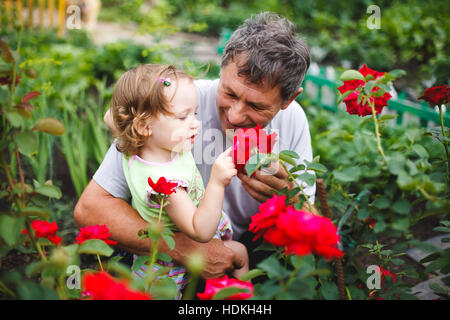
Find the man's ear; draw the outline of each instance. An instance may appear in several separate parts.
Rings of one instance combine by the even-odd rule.
[[[287,103],[281,107],[281,110],[283,110],[287,108],[296,98],[296,97],[302,93],[303,89],[301,86],[299,89]]]
[[[133,121],[133,125],[136,131],[142,136],[148,137],[149,136],[152,134],[152,131],[150,123],[148,121],[144,121],[138,118],[135,118]]]

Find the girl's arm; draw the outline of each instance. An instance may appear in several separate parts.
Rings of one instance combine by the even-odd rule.
[[[206,189],[204,198],[198,208],[196,207],[185,190],[179,187],[176,192],[169,196],[169,202],[165,209],[172,221],[176,224],[178,228],[190,238],[199,242],[208,242],[214,235],[220,221],[224,196],[224,187],[216,184],[209,183]]]
[[[166,207],[166,211],[171,219],[179,229],[191,238],[199,242],[207,242],[214,236],[221,218],[222,208],[224,197],[224,189],[230,182],[232,177],[238,174],[230,155],[231,148],[218,156],[212,167],[211,176],[205,192],[204,198],[198,208],[195,206],[185,190],[179,187],[176,192],[169,196],[169,202]]]

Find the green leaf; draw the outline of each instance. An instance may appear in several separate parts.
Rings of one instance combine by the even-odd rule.
[[[245,166],[245,169],[249,177],[262,166],[268,162],[271,157],[269,156],[270,155],[257,153],[258,154],[253,155],[247,162]]]
[[[424,158],[429,158],[429,155],[425,148],[421,145],[417,144],[415,144],[412,146],[412,150],[416,152],[419,156],[419,157]]]
[[[6,243],[7,245],[12,246],[16,244],[21,234],[21,230],[25,229],[25,220],[22,216],[17,218],[4,214],[0,215],[0,235]]]
[[[321,173],[323,173],[327,172],[327,168],[323,165],[319,163],[310,162],[306,162],[307,164],[307,170],[312,170]]]
[[[385,121],[395,119],[399,116],[397,115],[386,114],[386,115],[381,116],[379,119],[379,121]]]
[[[25,207],[20,213],[21,216],[25,216],[38,217],[46,219],[50,218],[50,216],[51,214],[49,210],[43,208],[35,207]]]
[[[392,223],[392,227],[395,231],[396,230],[404,232],[408,231],[409,225],[410,227],[410,222],[409,217],[401,218],[396,217],[393,221]]]
[[[175,242],[172,236],[165,234],[163,234],[162,237],[164,241],[165,241],[171,251],[172,250],[175,248]]]
[[[430,282],[429,287],[435,292],[442,295],[448,295],[449,293],[449,291],[448,290],[443,288],[436,282]]]
[[[421,264],[433,261],[439,258],[440,257],[440,253],[438,252],[434,252],[436,253],[433,253],[420,260],[420,262]]]
[[[284,150],[279,153],[290,157],[294,159],[299,159],[299,155],[295,152],[290,150]]]
[[[439,232],[450,233],[450,228],[441,226],[439,226],[434,228],[433,227],[433,231]]]
[[[406,71],[402,69],[395,69],[393,70],[392,70],[388,72],[390,76],[394,77],[392,78],[397,78],[402,76],[406,74]]]
[[[250,292],[248,288],[231,287],[227,287],[225,288],[220,290],[215,293],[212,299],[213,300],[223,300],[228,298],[233,295],[241,293],[248,293]]]
[[[102,240],[96,239],[91,239],[83,242],[80,246],[78,250],[79,253],[90,254],[97,254],[99,255],[108,257],[112,255],[114,251],[111,247]]]
[[[252,269],[240,277],[239,280],[244,281],[250,281],[255,278],[260,276],[265,275],[265,274],[266,273],[259,269]]]
[[[338,300],[339,296],[339,292],[337,287],[335,283],[331,282],[323,282],[320,288],[320,292],[326,301],[327,300]]]
[[[44,184],[39,186],[35,189],[35,192],[48,197],[57,199],[61,198],[62,194],[61,190],[57,187],[57,186]]]
[[[307,172],[303,173],[298,176],[298,179],[306,183],[307,185],[312,186],[316,181],[316,176]]]
[[[149,259],[149,257],[147,256],[138,256],[134,261],[132,266],[132,270],[135,271],[139,270]]]
[[[2,59],[7,63],[13,63],[16,61],[12,51],[9,47],[7,43],[0,39],[0,48],[2,52]]]
[[[14,139],[15,142],[18,146],[20,154],[21,153],[27,156],[31,156],[33,153],[37,152],[38,142],[38,137],[32,132],[22,132],[15,134]]]
[[[281,159],[281,160],[290,164],[295,167],[297,165],[296,163],[291,156],[286,154],[287,153],[280,153],[279,155],[279,159]]]
[[[390,202],[389,199],[383,196],[378,198],[371,204],[374,206],[378,209],[385,209],[389,207],[390,206]]]
[[[8,121],[13,127],[23,127],[24,125],[24,118],[19,111],[14,110],[12,111],[5,111],[5,114]]]
[[[392,209],[396,212],[403,215],[409,214],[412,208],[410,202],[404,199],[400,199],[393,204]]]
[[[354,90],[348,90],[342,94],[339,98],[337,102],[337,104],[340,104],[347,96],[351,94]]]
[[[272,255],[267,258],[257,265],[258,268],[265,272],[270,279],[275,278],[280,278],[284,276],[284,270],[285,270],[281,265],[278,260],[275,256]]]
[[[334,177],[338,180],[342,181],[343,182],[354,182],[359,180],[361,173],[361,169],[358,167],[350,167],[340,170],[334,170],[333,173]]]
[[[344,71],[340,77],[340,80],[344,81],[355,80],[365,80],[364,76],[358,71],[352,69]]]
[[[150,294],[156,299],[161,300],[172,300],[178,295],[177,286],[175,282],[172,278],[166,277],[162,277],[157,280],[153,282],[150,290]]]
[[[293,173],[301,170],[305,170],[306,168],[307,167],[303,164],[298,164],[300,165],[297,165],[289,170],[290,173]]]
[[[402,171],[398,174],[397,181],[397,183],[402,190],[405,190],[410,191],[416,189],[420,184],[420,180],[416,179],[417,178],[414,179],[407,174],[406,172]]]

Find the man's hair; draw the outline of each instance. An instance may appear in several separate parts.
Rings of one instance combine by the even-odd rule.
[[[248,19],[232,34],[225,47],[222,59],[221,67],[228,65],[231,61],[238,62],[238,76],[244,76],[251,83],[263,86],[268,85],[272,87],[279,86],[283,104],[290,100],[300,88],[310,64],[310,51],[305,42],[296,37],[295,28],[292,22],[276,14],[268,12],[263,12]]]
[[[170,110],[170,102],[171,98],[167,97],[165,92],[166,85],[160,81],[163,78],[170,78],[171,85],[176,85],[176,90],[178,87],[178,80],[182,78],[192,80],[192,77],[170,65],[145,64],[134,68],[124,73],[118,80],[115,86],[110,105],[117,137],[116,149],[128,156],[137,154],[140,148],[144,145],[146,137],[142,136],[137,129],[138,123],[146,123],[153,117],[157,118],[159,114],[170,115],[174,115]]]

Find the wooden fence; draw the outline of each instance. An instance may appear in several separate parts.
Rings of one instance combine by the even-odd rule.
[[[0,19],[5,19],[5,25],[10,28],[12,28],[14,22],[18,21],[25,28],[32,28],[36,27],[43,28],[57,29],[58,36],[63,36],[65,30],[66,8],[66,0],[1,0],[0,11]],[[0,23],[0,27],[4,24]]]

